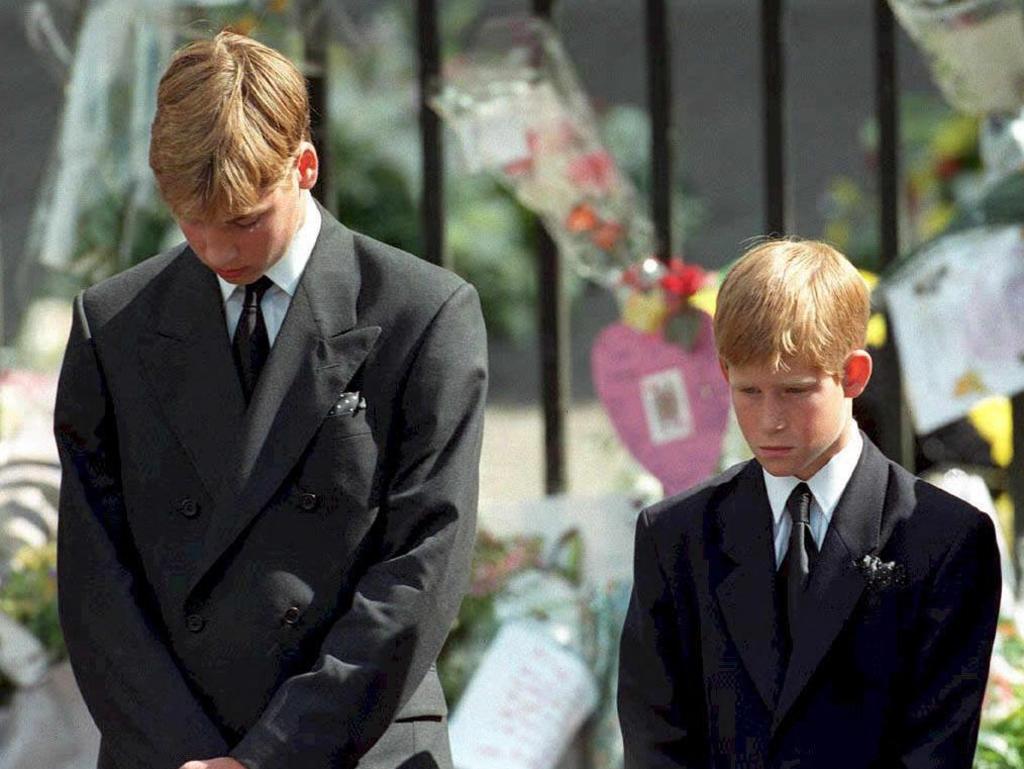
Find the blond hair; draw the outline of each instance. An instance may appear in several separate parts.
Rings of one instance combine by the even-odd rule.
[[[254,208],[263,196],[283,180],[298,152],[300,142],[310,138],[309,103],[305,79],[292,63],[279,52],[241,35],[223,30],[212,39],[195,42],[177,50],[159,84],[156,114],[152,125],[149,161],[162,196],[178,219],[225,220],[239,216]]]
[[[826,243],[789,238],[765,241],[751,248],[742,256],[726,277],[719,291],[714,326],[718,354],[727,365],[767,365],[776,371],[788,369],[787,361],[798,361],[834,375],[840,374],[848,353],[864,347],[870,310],[869,295],[865,282],[847,258]]]

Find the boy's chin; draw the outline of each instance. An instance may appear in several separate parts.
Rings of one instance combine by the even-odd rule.
[[[770,474],[778,477],[793,476],[797,474],[801,468],[799,467],[795,457],[790,454],[778,456],[767,456],[760,453],[755,455],[764,470]]]

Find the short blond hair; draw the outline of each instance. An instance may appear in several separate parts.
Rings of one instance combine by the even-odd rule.
[[[728,365],[767,365],[776,371],[788,369],[787,361],[797,361],[835,375],[841,374],[848,353],[865,346],[870,304],[867,286],[855,267],[837,250],[822,242],[788,238],[765,241],[749,249],[738,261],[725,278],[719,292],[714,323],[715,338],[719,356]]]
[[[305,78],[283,54],[245,36],[223,30],[212,39],[194,42],[176,51],[158,86],[156,115],[152,124],[149,160],[161,194],[177,218],[223,221],[240,216],[255,207],[263,196],[283,180],[298,153],[300,142],[310,138],[309,102]]]

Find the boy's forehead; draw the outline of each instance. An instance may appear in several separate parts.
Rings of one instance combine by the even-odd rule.
[[[242,219],[261,214],[273,206],[272,191],[265,194],[255,205],[243,207],[237,210],[207,210],[197,207],[180,213],[176,218],[200,225],[211,226],[230,224]]]
[[[804,361],[789,359],[782,362],[786,365],[777,367],[770,361],[750,362],[738,365],[734,364],[726,364],[729,375],[730,381],[754,381],[785,384],[814,381],[829,375],[823,369],[811,363]]]

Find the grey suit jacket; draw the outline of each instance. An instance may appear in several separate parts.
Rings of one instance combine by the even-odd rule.
[[[840,769],[971,769],[998,611],[1001,577],[992,521],[978,510],[920,480],[885,458],[866,438],[862,456],[832,518],[807,589],[808,610],[802,613],[788,662],[781,657],[772,518],[760,465],[755,460],[735,468],[702,486],[645,510],[637,524],[634,589],[622,638],[618,706],[626,750],[625,769],[751,769],[797,767]],[[868,554],[896,565],[901,578],[889,581],[872,578],[858,564]]]
[[[233,364],[217,280],[187,247],[177,247],[83,292],[75,299],[73,327],[59,383],[54,426],[63,467],[58,542],[59,611],[73,670],[102,735],[100,766],[121,769],[176,769],[184,760],[231,755],[253,769],[333,769],[337,767],[449,767],[445,703],[434,665],[467,584],[474,533],[486,368],[485,332],[474,288],[450,273],[348,230],[323,211],[322,230],[247,410]],[[367,405],[354,413],[336,407],[342,393],[359,390]]]

